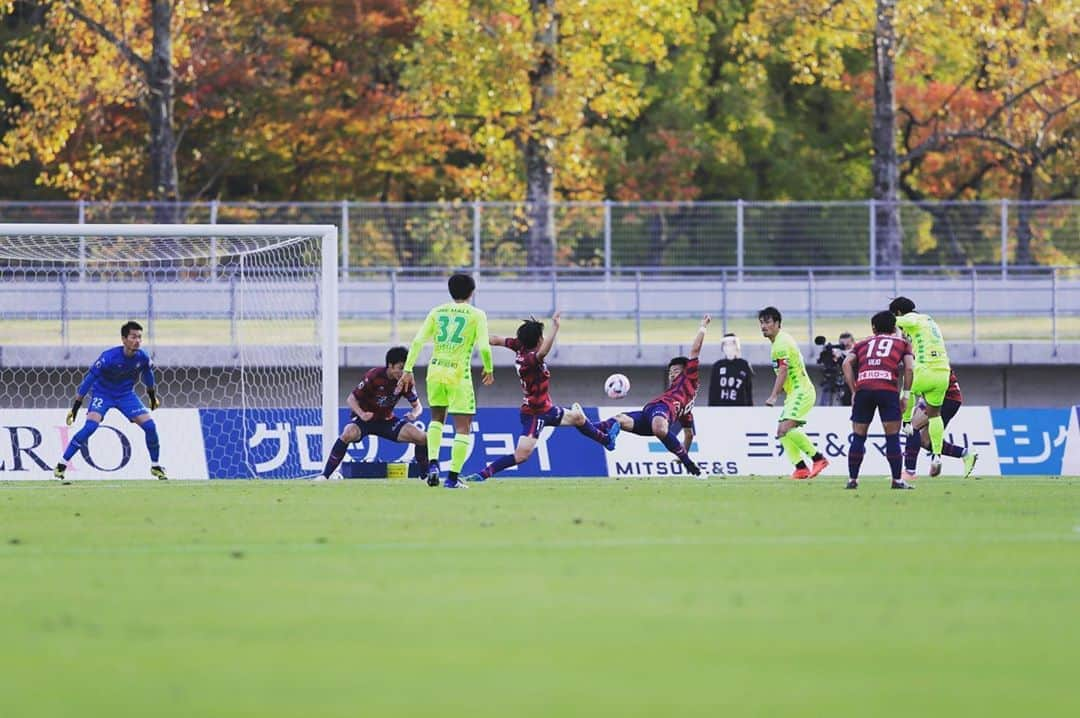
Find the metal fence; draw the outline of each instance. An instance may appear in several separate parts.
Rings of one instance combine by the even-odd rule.
[[[417,268],[450,267],[535,272],[538,244],[545,267],[578,268],[608,275],[623,268],[727,267],[737,275],[755,268],[863,267],[871,274],[900,267],[879,267],[876,250],[881,239],[875,225],[875,202],[564,202],[549,206],[552,234],[536,238],[530,220],[537,212],[524,203],[372,203],[343,201],[303,203],[209,202],[171,205],[125,202],[0,202],[0,222],[113,223],[161,221],[163,214],[186,223],[283,223],[334,224],[340,227],[342,277],[363,268]],[[993,267],[1003,275],[1032,266],[1076,267],[1080,260],[1080,201],[1020,202],[1002,200],[981,202],[900,203],[902,268],[951,267]]]

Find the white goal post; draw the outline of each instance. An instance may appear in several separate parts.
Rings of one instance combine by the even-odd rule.
[[[130,319],[144,325],[144,347],[153,360],[162,407],[155,416],[186,410],[183,421],[202,421],[197,436],[188,443],[161,426],[162,465],[192,459],[196,442],[206,453],[206,476],[185,476],[178,465],[171,472],[178,478],[290,478],[312,474],[339,434],[338,229],[334,225],[124,224],[0,224],[0,403],[11,446],[0,445],[0,479],[41,478],[42,464],[55,464],[57,452],[85,419],[85,408],[69,431],[62,419],[84,374],[103,350],[120,344],[119,327]],[[104,423],[119,427],[90,438],[89,447],[112,455],[83,454],[83,467],[71,478],[141,478],[148,463],[139,430],[122,437],[127,421],[119,412],[110,412]]]

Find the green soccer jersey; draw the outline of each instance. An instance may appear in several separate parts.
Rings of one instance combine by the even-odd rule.
[[[914,358],[916,366],[947,368],[950,366],[945,344],[940,330],[933,318],[928,315],[911,312],[896,318],[896,324],[911,340],[914,351]]]
[[[787,366],[788,372],[783,387],[785,394],[790,395],[796,392],[804,391],[812,386],[806,370],[804,361],[797,344],[790,334],[784,331],[780,331],[773,340],[771,351],[771,358],[774,370],[778,374],[781,366]]]
[[[421,350],[428,340],[433,341],[433,354],[428,366],[427,381],[445,384],[454,384],[471,377],[471,359],[474,347],[479,341],[481,358],[485,372],[492,372],[492,356],[489,342],[486,314],[481,310],[466,302],[448,302],[431,310],[413,340],[404,365],[405,371],[412,371]]]

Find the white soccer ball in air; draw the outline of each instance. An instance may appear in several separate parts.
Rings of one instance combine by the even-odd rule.
[[[611,375],[605,380],[604,387],[604,391],[609,398],[616,399],[622,399],[629,393],[630,387],[630,381],[624,374],[616,373]]]

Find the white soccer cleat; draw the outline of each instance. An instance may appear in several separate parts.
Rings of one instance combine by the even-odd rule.
[[[910,422],[903,422],[901,429],[901,433],[907,437],[913,436],[913,428]]]
[[[933,454],[931,457],[929,472],[929,476],[934,477],[940,475],[942,468],[942,463],[940,455]]]

